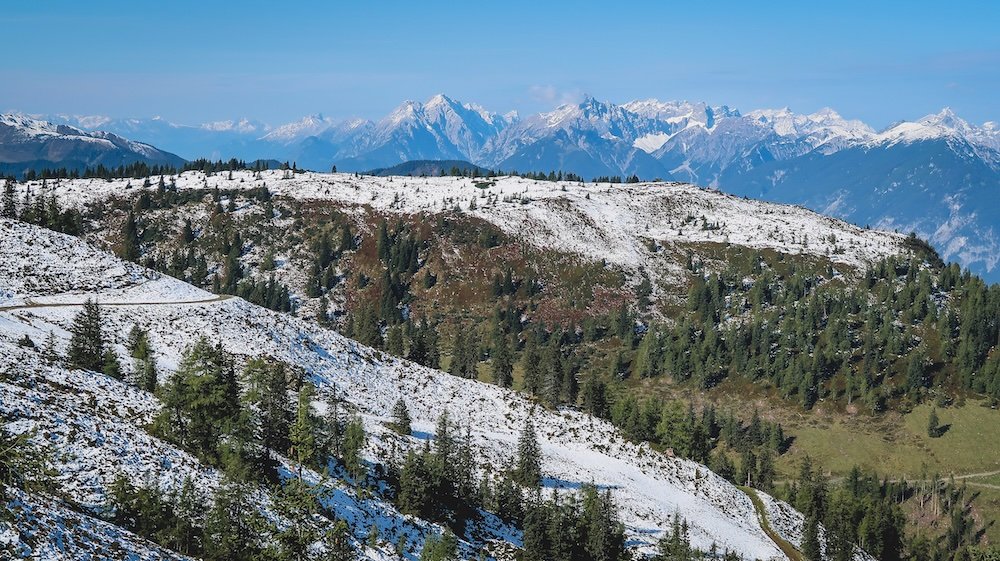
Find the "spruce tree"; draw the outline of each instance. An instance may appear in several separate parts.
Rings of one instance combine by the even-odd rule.
[[[321,537],[316,526],[314,519],[318,509],[317,501],[314,492],[306,482],[299,477],[293,477],[284,482],[275,498],[274,505],[279,514],[284,518],[287,523],[276,535],[280,559],[292,561],[305,561],[310,559],[310,546]]]
[[[403,356],[404,346],[402,328],[397,325],[391,327],[387,330],[387,334],[385,348],[386,352],[398,356]]]
[[[623,557],[625,540],[624,528],[620,521],[609,490],[602,495],[594,484],[586,484],[583,488],[582,512],[580,514],[580,521],[583,528],[583,548],[588,558],[594,561],[617,561]]]
[[[248,560],[255,559],[264,552],[260,542],[262,532],[266,529],[267,523],[258,511],[258,507],[245,484],[226,479],[216,492],[212,507],[206,516],[204,534],[205,538],[205,558],[209,561]]]
[[[513,380],[513,369],[511,353],[507,336],[500,332],[496,338],[493,360],[492,359],[493,380],[496,385],[507,388],[511,387]]]
[[[465,355],[466,349],[465,336],[465,330],[459,327],[456,331],[452,349],[451,358],[449,366],[449,373],[456,376],[464,377],[464,370],[467,360]]]
[[[121,237],[121,245],[119,253],[119,257],[128,261],[138,262],[140,255],[140,239],[137,222],[133,212],[129,211],[123,225]]]
[[[440,537],[431,536],[426,539],[420,555],[420,561],[453,561],[458,559],[458,540],[454,533],[446,529]]]
[[[291,457],[296,462],[297,476],[301,479],[304,466],[313,464],[317,456],[316,441],[317,423],[312,412],[312,399],[314,392],[312,383],[305,383],[299,391],[295,419],[289,430],[289,440]]]
[[[350,541],[350,529],[347,523],[341,519],[337,519],[331,528],[327,530],[323,540],[327,555],[323,558],[327,561],[352,561],[357,558]]]
[[[123,376],[120,362],[117,354],[113,349],[109,348],[105,350],[102,367],[102,373],[110,377],[121,380]]]
[[[929,415],[927,433],[929,437],[934,438],[941,436],[940,425],[940,421],[937,413],[936,408],[932,408]]]
[[[411,426],[411,418],[408,409],[404,400],[401,398],[398,399],[393,408],[392,413],[393,420],[391,426],[393,430],[402,435],[410,435],[412,431]]]
[[[523,379],[523,390],[535,395],[540,393],[542,386],[542,374],[540,362],[540,355],[536,345],[534,336],[529,336],[522,354],[521,361],[524,374]]]
[[[326,413],[323,420],[324,448],[325,455],[340,460],[343,456],[343,451],[344,431],[345,425],[340,413],[339,399],[336,394],[336,390],[331,390],[326,401]]]
[[[76,316],[70,329],[71,337],[67,353],[67,362],[70,368],[82,369],[100,372],[103,368],[104,362],[104,350],[105,346],[101,329],[102,322],[99,306],[93,301],[87,298],[82,309]]]
[[[138,364],[137,378],[136,381],[138,387],[148,392],[152,393],[156,391],[158,380],[158,373],[155,358],[149,355],[147,358],[141,360]]]
[[[549,542],[548,521],[549,516],[548,509],[542,500],[540,494],[536,494],[531,500],[526,509],[523,522],[523,554],[522,561],[548,561]]]
[[[1,212],[3,218],[16,219],[17,217],[17,210],[16,206],[14,182],[10,179],[6,179],[4,187]]]
[[[515,470],[516,480],[522,485],[528,487],[537,487],[541,481],[541,451],[532,421],[528,419],[525,424],[518,441],[518,452]]]
[[[56,344],[56,339],[53,331],[50,330],[47,336],[42,352],[43,358],[47,364],[52,365],[57,364],[61,359]]]
[[[247,363],[244,374],[249,386],[245,399],[254,406],[256,411],[256,424],[259,428],[260,440],[263,447],[284,454],[289,448],[289,433],[292,420],[292,416],[287,389],[285,367],[280,363],[274,363],[261,359],[253,359]]]
[[[228,359],[220,346],[212,346],[205,338],[201,338],[184,353],[176,371],[164,388],[161,395],[163,407],[154,424],[155,430],[159,435],[181,446],[202,458],[212,462],[219,458],[218,446],[223,434],[233,426],[240,414],[235,377]]]
[[[427,464],[430,458],[429,442],[425,442],[423,450],[419,453],[411,450],[407,454],[400,470],[399,483],[398,505],[401,512],[426,518],[430,518],[431,512],[430,505],[432,499],[434,484],[431,480],[430,470]]]
[[[343,450],[343,460],[345,468],[351,476],[357,483],[365,474],[365,468],[361,454],[366,443],[366,435],[363,424],[360,418],[355,416],[347,422],[344,429]]]
[[[802,550],[803,554],[808,561],[822,561],[821,546],[819,535],[819,524],[818,519],[814,514],[807,518],[803,535]]]
[[[8,433],[4,425],[0,422],[0,504],[5,506],[8,499],[5,495],[7,487],[28,491],[43,490],[49,487],[51,477],[54,473],[49,466],[49,460],[44,450],[33,445],[30,438],[34,435],[30,432],[24,432],[16,435]],[[0,518],[7,509],[0,508]]]
[[[183,481],[181,488],[174,498],[174,514],[167,530],[166,545],[172,550],[185,555],[193,555],[202,552],[202,531],[201,524],[204,514],[204,501],[188,475]]]

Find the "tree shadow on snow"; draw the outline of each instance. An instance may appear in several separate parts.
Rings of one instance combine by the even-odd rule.
[[[576,481],[570,481],[559,478],[547,477],[543,477],[541,481],[541,486],[545,488],[562,489],[571,489],[578,490],[582,488],[585,483]],[[614,486],[608,485],[595,484],[595,487],[599,490],[619,489],[619,486],[615,485]]]

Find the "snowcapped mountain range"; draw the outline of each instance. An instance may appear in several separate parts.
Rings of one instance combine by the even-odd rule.
[[[185,161],[176,155],[160,150],[147,143],[129,140],[115,133],[103,131],[86,131],[72,126],[33,119],[22,115],[2,114],[0,118],[0,174],[21,174],[24,170],[63,167],[76,168],[93,167],[102,164],[110,168],[141,161],[153,164],[180,165]],[[87,119],[86,122],[96,126],[107,124],[98,119]]]
[[[90,131],[103,130],[174,150],[183,157],[296,158],[301,167],[322,170],[333,164],[351,172],[418,159],[462,159],[487,167],[507,170],[522,162],[534,166],[531,171],[562,169],[587,177],[587,173],[558,165],[567,153],[580,152],[595,160],[589,163],[599,175],[626,175],[636,166],[634,153],[630,159],[607,157],[607,152],[630,153],[630,147],[653,157],[660,165],[649,166],[660,177],[716,187],[722,174],[734,168],[751,168],[762,161],[789,160],[815,151],[827,155],[852,147],[875,148],[943,139],[969,143],[976,154],[996,170],[1000,164],[1000,125],[991,121],[979,126],[968,123],[948,108],[915,121],[901,121],[879,131],[858,120],[848,120],[829,107],[804,116],[785,109],[761,109],[744,113],[729,107],[682,101],[639,100],[621,104],[600,101],[587,95],[581,102],[562,105],[553,110],[521,118],[516,112],[500,115],[475,104],[460,102],[440,93],[423,102],[407,100],[378,121],[355,118],[340,121],[318,114],[305,116],[299,121],[273,126],[247,119],[216,121],[193,126],[175,124],[158,117],[147,119],[118,119],[102,116],[53,115],[36,117]],[[553,144],[563,147],[561,152],[550,151]],[[8,119],[28,118],[9,114]]]
[[[584,177],[637,175],[645,179],[661,178],[714,187],[734,194],[802,205],[855,223],[914,232],[931,241],[946,260],[954,260],[991,280],[1000,280],[1000,190],[1000,126],[995,121],[973,126],[947,109],[914,121],[901,121],[880,131],[827,108],[805,116],[785,109],[742,112],[730,107],[688,102],[664,102],[653,99],[617,104],[589,98],[534,115],[500,114],[438,94],[425,102],[406,101],[379,121],[360,119],[337,121],[317,114],[276,128],[246,119],[190,126],[172,124],[162,120],[53,116],[48,120],[86,129],[98,128],[171,149],[188,158],[196,157],[289,160],[306,169],[363,171],[415,160],[465,160],[489,169],[572,172]]]

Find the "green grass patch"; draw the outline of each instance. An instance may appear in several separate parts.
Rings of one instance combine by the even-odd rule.
[[[794,475],[802,458],[807,454],[835,477],[846,474],[855,464],[891,477],[917,478],[924,470],[929,475],[937,472],[943,476],[985,472],[1000,469],[1000,439],[995,436],[1000,423],[1000,412],[970,399],[964,406],[938,409],[941,425],[948,425],[948,430],[937,439],[927,436],[927,424],[931,405],[920,405],[908,414],[879,417],[840,415],[802,421],[786,425],[787,431],[796,437],[791,450],[779,459],[778,470],[785,476]]]

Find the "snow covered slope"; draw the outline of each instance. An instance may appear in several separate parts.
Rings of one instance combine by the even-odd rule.
[[[679,183],[614,184],[537,181],[507,176],[495,179],[382,177],[308,173],[292,174],[275,170],[258,173],[246,172],[206,176],[200,172],[188,172],[175,179],[178,189],[200,188],[249,189],[266,185],[276,195],[296,198],[332,200],[391,213],[409,214],[450,212],[455,208],[490,222],[514,238],[540,248],[551,248],[622,268],[629,272],[645,271],[664,284],[680,277],[684,250],[698,244],[731,244],[797,254],[820,256],[854,268],[863,268],[867,263],[904,251],[902,234],[864,229],[794,206],[763,203]],[[48,187],[63,203],[79,205],[109,197],[136,193],[142,181],[81,179],[49,182]],[[27,184],[36,192],[42,187],[40,181]]]
[[[750,558],[781,558],[781,552],[760,528],[750,498],[703,466],[626,442],[613,426],[571,410],[547,411],[511,390],[455,377],[384,355],[306,321],[262,309],[237,298],[220,299],[89,248],[80,240],[9,220],[0,220],[0,287],[10,304],[0,312],[0,372],[10,372],[0,384],[0,414],[16,420],[8,427],[18,432],[35,428],[53,450],[60,489],[80,505],[97,508],[104,502],[104,491],[116,475],[173,489],[188,475],[207,493],[217,485],[220,475],[187,454],[146,434],[142,428],[160,406],[155,397],[98,374],[46,365],[37,350],[16,345],[26,333],[39,347],[51,331],[62,350],[67,343],[67,328],[79,307],[64,305],[97,296],[104,305],[105,330],[121,356],[128,331],[136,324],[148,329],[162,377],[169,376],[185,347],[200,335],[220,343],[239,358],[265,355],[303,368],[323,393],[336,389],[362,416],[371,437],[365,454],[369,460],[383,460],[393,444],[419,445],[418,437],[399,438],[384,426],[398,397],[408,400],[416,434],[433,434],[434,421],[443,409],[470,429],[484,466],[509,461],[520,428],[531,417],[539,431],[547,487],[577,488],[588,481],[611,490],[636,548],[647,549],[677,511],[692,523],[692,544],[705,548],[714,543]],[[423,536],[438,530],[421,521],[401,516],[388,502],[358,496],[346,485],[324,491],[325,501],[350,522],[357,539],[374,523],[387,544],[404,532],[418,552]],[[519,542],[517,532],[493,521],[476,530],[477,540]],[[368,559],[392,558],[391,547],[362,550]],[[67,264],[80,263],[80,270],[67,282]],[[85,543],[78,534],[71,543]],[[150,559],[150,549],[139,556]]]

